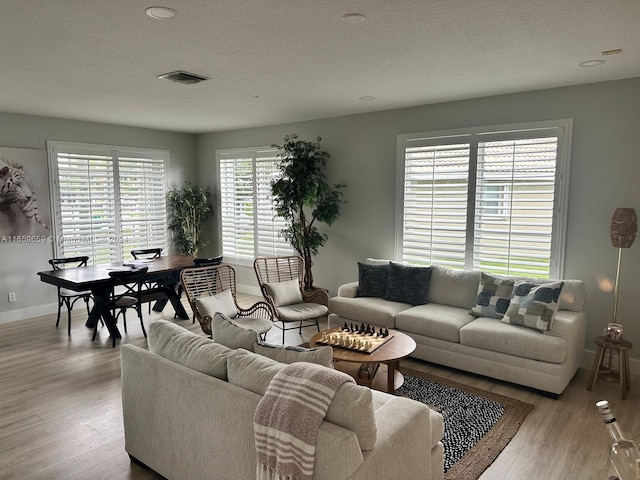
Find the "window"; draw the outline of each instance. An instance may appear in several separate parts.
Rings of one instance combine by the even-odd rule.
[[[57,142],[48,142],[49,167],[54,209],[54,224],[56,235],[54,250],[57,258],[88,254],[91,263],[98,264],[122,261],[130,257],[130,249],[156,247],[167,248],[166,189],[166,165],[170,154],[165,151]]]
[[[292,247],[279,233],[287,225],[282,218],[276,216],[270,194],[271,182],[279,174],[278,165],[277,150],[268,148],[256,149],[228,150],[216,152],[219,168],[219,180],[221,201],[222,253],[226,259],[233,259],[239,263],[250,263],[258,256],[291,255]]]
[[[409,263],[444,265],[452,268],[481,270],[498,274],[562,278],[565,237],[572,120],[562,120],[513,126],[490,127],[463,131],[402,135],[398,139],[398,193],[396,257]]]

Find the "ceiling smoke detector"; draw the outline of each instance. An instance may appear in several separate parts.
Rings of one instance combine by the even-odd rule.
[[[191,85],[192,84],[196,84],[209,79],[209,78],[204,76],[198,75],[184,71],[179,70],[179,71],[170,72],[165,74],[160,75],[156,78],[167,79],[173,81],[173,82]]]

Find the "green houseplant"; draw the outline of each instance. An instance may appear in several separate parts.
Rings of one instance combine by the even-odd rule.
[[[208,243],[201,236],[201,230],[204,222],[212,212],[210,187],[204,188],[192,185],[188,182],[181,188],[170,188],[167,195],[170,217],[168,227],[173,233],[175,242],[183,254],[188,255],[198,256],[198,251]]]
[[[297,134],[285,135],[283,145],[271,145],[283,152],[277,155],[281,159],[278,168],[280,175],[271,185],[271,193],[277,215],[286,220],[288,225],[280,232],[305,261],[304,290],[313,289],[312,256],[317,255],[318,249],[326,243],[327,235],[318,231],[315,223],[320,222],[330,226],[340,216],[340,205],[345,202],[342,190],[346,184],[328,184],[323,169],[331,155],[321,149],[320,136],[314,141],[299,140]]]

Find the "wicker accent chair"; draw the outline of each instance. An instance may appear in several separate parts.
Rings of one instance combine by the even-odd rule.
[[[235,269],[229,265],[222,265],[216,265],[183,269],[180,276],[182,285],[195,317],[199,322],[203,331],[207,335],[212,336],[211,317],[204,312],[200,312],[196,300],[205,297],[212,297],[220,294],[225,291],[230,290],[237,316],[232,319],[238,325],[256,330],[263,340],[273,325],[273,312],[267,303],[260,301],[245,309],[238,305],[236,296],[237,292],[236,275]]]
[[[282,332],[282,343],[285,344],[285,330],[298,329],[300,334],[303,327],[315,326],[320,331],[319,319],[327,316],[329,312],[328,308],[329,298],[326,290],[318,288],[311,292],[305,292],[303,288],[304,266],[304,260],[298,255],[276,257],[259,257],[254,260],[254,268],[260,288],[264,298],[274,311],[275,320],[281,322],[282,326],[275,324]],[[282,282],[291,282],[296,281],[302,302],[289,303],[276,297],[276,292],[281,291],[277,284],[286,285]],[[295,327],[287,327],[286,324],[297,323]],[[291,296],[285,294],[285,298]]]

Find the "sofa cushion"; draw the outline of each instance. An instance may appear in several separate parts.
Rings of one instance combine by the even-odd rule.
[[[514,280],[510,278],[496,276],[482,272],[475,303],[470,312],[472,315],[500,319],[504,316],[509,306],[514,284]]]
[[[357,295],[363,297],[378,297],[382,298],[386,293],[390,269],[390,264],[378,265],[371,265],[364,263],[358,262],[359,277],[358,284],[358,290]]]
[[[390,328],[395,328],[395,317],[398,312],[411,308],[410,304],[389,301],[381,298],[371,297],[359,297],[355,298],[339,297],[334,297],[330,299],[330,311],[335,314],[351,321],[379,326]]]
[[[279,345],[273,345],[262,342],[254,344],[254,352],[282,363],[289,364],[296,362],[305,362],[319,364],[329,368],[333,368],[333,351],[331,346],[324,346],[313,348],[307,348],[295,346]]]
[[[558,308],[558,301],[564,282],[560,281],[538,285],[524,281],[519,281],[514,284],[513,293],[509,306],[501,322],[527,327],[541,331],[547,331],[551,329],[554,318]]]
[[[431,275],[431,268],[406,265],[393,262],[390,265],[389,277],[386,291],[383,299],[393,301],[415,305],[420,305],[428,303],[428,295],[429,283]]]
[[[337,390],[326,415],[325,420],[354,432],[362,450],[372,450],[375,445],[377,437],[377,428],[372,399],[371,389],[351,383],[345,383]],[[242,349],[238,349],[230,353],[228,361],[228,372],[229,382],[260,395],[264,395],[272,378],[285,365],[274,360]]]
[[[298,279],[293,279],[286,281],[268,283],[264,284],[265,290],[267,291],[268,295],[272,297],[276,306],[283,306],[295,304],[304,302],[303,300]]]
[[[216,312],[220,312],[230,318],[234,318],[237,316],[237,312],[234,300],[232,295],[231,290],[226,290],[216,295],[212,296],[197,297],[195,301],[198,311],[202,315],[208,315],[213,317]]]
[[[221,313],[217,312],[212,318],[211,324],[213,340],[217,343],[224,345],[232,349],[240,348],[244,348],[248,350],[253,350],[253,345],[259,341],[258,332],[239,325]]]
[[[316,303],[307,302],[305,303],[299,303],[278,307],[277,311],[279,318],[285,321],[298,321],[311,319],[326,316],[328,313],[328,308],[324,305]]]
[[[453,307],[434,303],[424,305],[416,306],[398,313],[396,316],[396,328],[408,333],[413,333],[456,343],[460,342],[459,331],[461,327],[474,320],[474,317],[470,316],[466,308]]]
[[[563,363],[567,357],[567,343],[565,339],[555,336],[542,334],[536,330],[515,325],[506,325],[499,320],[483,317],[479,317],[461,328],[460,333],[460,343],[464,345],[477,348],[550,363]]]
[[[233,350],[212,341],[208,338],[191,332],[166,320],[158,320],[150,324],[148,328],[148,345],[151,352],[181,365],[223,380],[227,380],[227,356]]]
[[[480,280],[481,272],[477,271],[461,270],[456,270],[445,267],[433,265],[429,287],[429,302],[436,303],[469,309],[472,307],[475,301]]]

